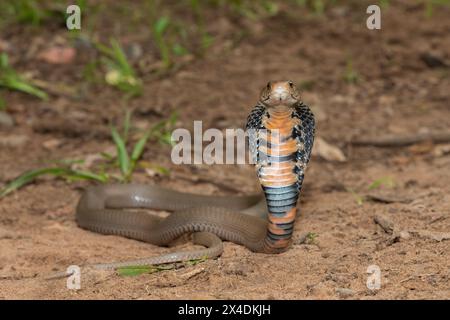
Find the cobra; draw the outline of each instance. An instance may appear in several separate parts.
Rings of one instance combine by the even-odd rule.
[[[269,82],[262,90],[259,101],[248,116],[246,128],[255,133],[249,136],[249,146],[256,165],[257,175],[262,187],[262,194],[245,196],[205,196],[179,192],[155,186],[135,185],[116,185],[96,186],[88,188],[82,196],[76,209],[76,221],[81,228],[104,234],[118,235],[162,246],[167,245],[184,234],[193,233],[193,243],[204,246],[204,248],[188,251],[182,251],[129,261],[95,264],[90,266],[99,269],[114,269],[127,266],[150,265],[204,258],[215,258],[223,252],[223,239],[242,245],[255,252],[268,253],[278,253],[286,250],[291,242],[296,214],[296,206],[302,187],[306,167],[309,161],[314,139],[315,124],[313,115],[308,106],[300,101],[299,92],[291,81]],[[132,208],[165,210],[172,213],[165,218],[157,217],[144,211],[126,210]]]

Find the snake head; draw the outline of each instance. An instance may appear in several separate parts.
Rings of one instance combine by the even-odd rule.
[[[287,106],[291,106],[299,101],[299,93],[296,87],[292,81],[275,81],[271,82],[268,82],[261,92],[260,99],[261,102],[268,107],[273,107],[282,105]]]

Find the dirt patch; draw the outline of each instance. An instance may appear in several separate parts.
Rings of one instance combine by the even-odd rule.
[[[0,200],[0,298],[88,299],[206,299],[450,299],[450,241],[443,234],[450,232],[450,156],[441,145],[423,144],[400,148],[353,147],[345,142],[355,137],[376,137],[383,134],[401,134],[447,130],[450,126],[449,93],[449,7],[434,10],[432,18],[425,18],[424,6],[402,1],[383,9],[381,31],[371,31],[365,27],[365,5],[360,2],[332,7],[322,16],[315,16],[300,8],[249,23],[245,18],[233,19],[224,14],[218,21],[213,9],[207,15],[216,41],[204,57],[194,59],[172,74],[163,77],[145,76],[143,95],[126,103],[121,102],[120,93],[110,87],[84,83],[81,75],[86,57],[79,53],[73,64],[57,66],[37,62],[29,52],[33,44],[39,48],[59,37],[68,38],[65,29],[53,27],[37,32],[13,27],[0,38],[9,44],[14,65],[20,70],[32,70],[41,78],[52,83],[72,84],[84,94],[77,97],[55,96],[45,103],[15,92],[5,93],[9,114],[14,118],[14,128],[2,129],[1,141],[13,135],[27,137],[20,143],[0,144],[0,180],[6,182],[25,170],[46,165],[51,159],[82,158],[88,154],[111,149],[107,126],[122,117],[125,104],[134,109],[138,121],[151,123],[168,116],[172,109],[180,112],[179,126],[190,128],[193,120],[203,120],[204,127],[230,128],[243,126],[247,115],[257,99],[260,88],[270,79],[291,79],[301,86],[303,102],[312,106],[318,118],[317,135],[344,151],[347,162],[329,162],[314,156],[307,171],[304,191],[299,206],[301,214],[295,225],[295,243],[289,251],[279,255],[256,254],[236,244],[226,242],[224,254],[218,259],[178,269],[131,277],[122,277],[114,273],[94,273],[82,278],[82,291],[67,290],[64,279],[45,282],[39,277],[74,264],[113,261],[155,255],[172,250],[118,237],[98,235],[78,228],[74,220],[74,209],[85,183],[68,184],[59,180],[44,179]],[[188,166],[181,168],[170,163],[170,149],[156,144],[149,147],[143,158],[171,169],[170,176],[150,177],[140,170],[135,177],[136,181],[204,194],[247,193],[257,190],[254,168],[247,166]],[[116,31],[124,40],[139,43],[149,57],[153,49],[147,46],[150,36],[145,26],[138,26],[139,32]],[[381,289],[367,289],[367,268],[374,264],[381,270]],[[104,19],[123,16],[119,11],[99,18],[98,34],[103,35],[111,31]],[[389,201],[379,201],[368,193],[381,192]],[[350,70],[357,74],[357,82],[348,79]],[[391,183],[372,184],[387,177]]]

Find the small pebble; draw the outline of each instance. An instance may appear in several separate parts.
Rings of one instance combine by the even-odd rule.
[[[74,48],[70,47],[62,47],[54,46],[56,47],[51,47],[41,52],[38,56],[39,59],[46,62],[50,64],[69,64],[73,62],[75,58],[76,54],[76,50]]]
[[[400,239],[407,240],[411,238],[411,236],[409,232],[404,230],[402,231],[400,231],[399,235]]]
[[[346,297],[353,296],[355,292],[351,289],[345,288],[336,288],[335,291],[338,295],[342,297]]]

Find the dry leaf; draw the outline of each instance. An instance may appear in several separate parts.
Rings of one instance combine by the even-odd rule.
[[[315,139],[314,146],[312,151],[312,155],[320,157],[328,161],[333,161],[344,162],[347,160],[346,157],[342,151],[337,147],[330,144],[321,138],[319,137]]]

